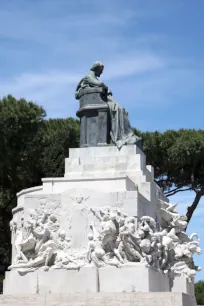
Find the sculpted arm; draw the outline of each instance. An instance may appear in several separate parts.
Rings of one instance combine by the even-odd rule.
[[[102,218],[99,213],[98,213],[94,210],[91,208],[90,210],[101,223],[102,219]],[[91,223],[91,225],[94,225],[94,223]]]
[[[90,243],[89,241],[87,250],[86,255],[86,259],[87,257],[89,264],[91,261],[91,254],[93,250],[93,247],[91,241]]]
[[[34,237],[35,235],[37,239],[39,239],[43,238],[43,237],[45,234],[45,230],[43,230],[40,232],[39,232],[34,229],[33,230]]]
[[[90,75],[88,75],[84,78],[84,82],[88,83],[90,86],[95,87],[95,86],[99,87],[103,87],[105,85],[96,78],[94,78]]]

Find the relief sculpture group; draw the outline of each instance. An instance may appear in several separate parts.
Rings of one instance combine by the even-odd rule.
[[[57,216],[51,213],[42,212],[38,209],[32,211],[28,219],[25,223],[22,217],[21,224],[17,224],[14,219],[11,222],[11,229],[15,234],[15,241],[16,255],[13,263],[9,269],[18,269],[19,273],[24,274],[42,268],[46,271],[50,269],[79,269],[84,266],[95,265],[98,269],[107,266],[114,266],[120,269],[122,265],[133,265],[138,262],[151,266],[167,275],[171,278],[175,276],[185,275],[191,281],[200,267],[195,266],[193,258],[193,254],[201,254],[200,241],[196,233],[188,236],[185,230],[187,225],[185,216],[179,214],[175,211],[176,205],[172,205],[160,200],[159,214],[160,220],[159,226],[152,217],[144,216],[139,219],[129,216],[119,209],[111,210],[108,206],[101,209],[95,209],[91,208],[90,211],[95,217],[98,222],[91,222],[89,231],[87,248],[83,250],[79,253],[72,248],[72,241],[70,237],[66,237],[66,233],[60,226]]]

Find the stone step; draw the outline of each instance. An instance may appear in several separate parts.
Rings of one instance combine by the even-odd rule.
[[[125,156],[114,156],[96,157],[86,156],[82,158],[66,158],[65,161],[65,173],[75,171],[79,168],[79,171],[85,170],[83,171],[98,171],[99,167],[101,170],[101,168],[105,170],[110,168],[119,169],[129,170],[131,169],[140,170],[144,170],[146,166],[144,161],[140,154],[136,154],[135,155]]]
[[[45,295],[33,295],[23,296],[17,295],[13,296],[7,295],[0,295],[0,305],[3,306],[64,306],[118,306],[165,306],[197,306],[193,298],[185,294],[181,293],[156,292],[152,293],[132,293],[97,293],[89,294],[81,293],[62,295],[51,295],[53,294]]]
[[[70,148],[69,151],[69,157],[73,158],[74,157],[84,158],[85,156],[92,157],[119,156],[126,156],[138,154],[145,156],[141,149],[139,148],[135,145],[129,145],[127,146],[123,146],[119,151],[118,148],[115,146],[99,146],[95,147],[75,148]]]

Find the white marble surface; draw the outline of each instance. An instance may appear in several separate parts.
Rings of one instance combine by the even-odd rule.
[[[41,295],[12,295],[8,296],[4,295],[0,296],[0,305],[7,306],[21,306],[25,305],[40,306],[79,306],[97,306],[101,305],[116,306],[178,306],[196,306],[195,302],[187,295],[180,293],[169,293],[165,292],[159,293],[149,293],[120,293],[91,293],[85,294],[81,293],[57,295],[53,294]]]
[[[141,264],[136,264],[125,267],[120,268],[122,269],[116,269],[113,267],[104,267],[99,270],[100,290],[102,292],[170,292],[169,281],[169,277],[163,274],[145,266]]]
[[[96,197],[91,199],[90,193],[85,189],[83,194],[79,194],[76,190],[69,191],[63,194],[48,195],[45,197],[41,195],[28,197],[29,208],[19,208],[11,221],[10,226],[12,233],[13,255],[10,270],[17,270],[21,276],[30,273],[42,268],[46,271],[54,269],[78,270],[90,263],[98,268],[114,266],[119,271],[114,273],[120,273],[121,267],[125,267],[129,263],[134,264],[131,268],[133,271],[135,262],[139,262],[155,269],[167,275],[172,279],[178,276],[185,276],[189,282],[193,282],[196,273],[201,268],[194,266],[193,254],[201,254],[200,241],[196,233],[189,236],[185,233],[186,223],[186,217],[175,212],[176,206],[160,200],[160,204],[157,208],[158,224],[152,216],[142,216],[138,218],[138,210],[135,215],[127,213],[125,200],[129,197],[129,213],[134,199],[130,195],[122,192],[119,203],[119,194],[115,195],[115,205],[113,205],[114,194],[106,198],[106,203],[101,207],[100,193],[95,192]],[[158,285],[162,283],[158,280]]]
[[[40,284],[42,292],[46,293],[50,290],[57,294],[59,289],[65,292],[66,286],[61,285],[59,278],[65,283],[74,279],[67,292],[108,291],[108,287],[117,292],[134,290],[139,291],[169,291],[169,278],[185,275],[188,281],[192,281],[196,270],[192,258],[193,254],[200,252],[198,236],[195,241],[184,233],[185,218],[179,215],[154,183],[154,169],[150,166],[146,166],[146,159],[144,154],[134,145],[123,147],[120,151],[115,147],[70,149],[70,158],[66,159],[65,172],[65,178],[49,178],[43,179],[43,185],[18,192],[18,206],[13,211],[13,219],[10,224],[12,233],[12,260],[11,271],[7,273],[4,285],[4,293],[16,291],[15,282],[22,280],[19,291],[33,293],[34,283]],[[177,281],[173,282],[172,290],[182,290],[189,293],[186,288],[190,288],[180,280],[181,284]],[[174,257],[169,257],[170,249],[175,249]],[[57,279],[57,284],[53,290],[52,278]],[[127,263],[139,262],[130,268]],[[90,282],[85,280],[90,272]],[[86,281],[85,289],[81,288]],[[142,286],[141,278],[145,280]]]
[[[178,276],[173,279],[171,287],[171,292],[182,292],[187,294],[193,297],[195,296],[194,284],[193,282],[189,283],[188,279],[184,276]]]
[[[22,276],[15,270],[6,273],[6,279],[4,280],[3,289],[4,294],[8,295],[13,294],[11,295],[38,294],[64,294],[80,292],[81,293],[98,292],[98,285],[97,272],[96,268],[92,267],[85,267],[79,270],[53,270],[48,272],[41,270],[35,271]]]

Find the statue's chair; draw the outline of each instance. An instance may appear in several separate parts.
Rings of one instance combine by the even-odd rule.
[[[80,119],[80,147],[95,146],[103,146],[111,143],[110,132],[111,128],[110,113],[107,102],[107,91],[103,88],[85,88],[80,91],[79,97],[80,107],[76,114]]]

